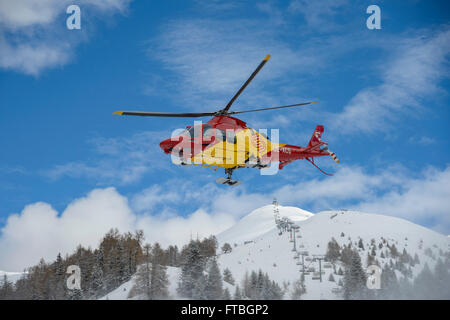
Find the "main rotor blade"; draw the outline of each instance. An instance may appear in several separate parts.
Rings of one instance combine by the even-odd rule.
[[[229,112],[228,114],[232,115],[233,114],[239,114],[244,113],[261,111],[277,109],[293,107],[308,105],[320,102],[318,101],[313,101],[315,102],[310,102],[298,104],[289,105],[276,107],[265,108],[249,110],[239,111]]]
[[[231,106],[234,102],[245,89],[248,85],[262,68],[265,64],[270,58],[270,55],[267,55],[264,59],[255,70],[248,79],[242,86],[229,102],[224,109],[221,110],[220,113],[227,113]]]
[[[213,116],[217,113],[213,112],[201,113],[178,113],[156,112],[150,112],[130,111],[117,111],[119,112],[115,112],[112,114],[123,115],[141,116],[160,117],[198,117],[209,116]]]

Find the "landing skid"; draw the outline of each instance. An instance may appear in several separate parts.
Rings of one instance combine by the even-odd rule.
[[[221,177],[216,180],[217,183],[225,185],[236,186],[242,184],[242,182],[237,180],[233,180],[229,178],[228,178]]]

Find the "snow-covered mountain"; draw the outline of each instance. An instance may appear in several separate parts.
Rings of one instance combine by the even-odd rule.
[[[276,228],[274,217],[274,205],[268,205],[263,207],[256,209],[236,223],[233,227],[221,233],[217,236],[220,243],[229,242],[230,244],[237,243],[242,243],[246,241],[252,240],[269,232]],[[294,207],[288,207],[290,206],[283,207],[279,206],[280,214],[281,216],[286,217],[295,222],[299,222],[307,219],[313,216],[313,214],[307,211]]]
[[[380,253],[386,250],[386,243],[394,244],[400,253],[405,249],[413,257],[418,254],[420,263],[414,266],[412,271],[414,275],[418,274],[426,262],[432,268],[436,262],[435,258],[442,252],[447,252],[450,247],[450,241],[448,237],[405,220],[388,216],[350,211],[328,211],[312,214],[296,208],[279,206],[278,210],[281,217],[287,217],[301,228],[295,238],[296,253],[294,249],[294,243],[290,233],[286,232],[280,235],[275,223],[273,206],[266,206],[254,211],[228,230],[217,236],[219,243],[228,242],[234,246],[231,253],[220,255],[219,262],[222,268],[228,267],[234,275],[242,276],[247,271],[260,269],[268,273],[271,278],[280,283],[291,283],[299,278],[303,266],[296,264],[301,261],[301,256],[297,259],[297,252],[307,253],[305,267],[318,271],[318,261],[309,261],[315,255],[325,255],[328,243],[333,237],[342,246],[351,242],[356,248],[361,237],[365,249],[359,249],[364,264],[373,238],[377,246],[385,240],[384,249],[377,249],[376,258],[382,266],[390,260],[386,257],[382,258]],[[322,282],[313,279],[313,272],[306,276],[305,281],[307,288],[306,299],[339,298],[331,292],[338,290],[337,284],[341,276],[333,275],[335,282],[328,281],[329,275],[334,270],[322,262],[323,271]],[[264,227],[258,231],[257,222],[260,218]],[[428,248],[432,251],[430,256],[424,253]],[[232,241],[234,235],[238,241]]]
[[[433,269],[438,257],[448,252],[450,248],[450,241],[449,237],[402,219],[388,216],[351,211],[326,211],[315,214],[293,207],[268,205],[253,211],[227,230],[217,235],[219,244],[230,243],[232,247],[232,252],[219,254],[218,261],[222,270],[226,268],[230,269],[238,285],[246,272],[261,270],[268,273],[269,277],[285,287],[287,291],[285,298],[290,299],[289,292],[292,288],[292,283],[300,278],[302,267],[301,263],[303,259],[307,273],[305,279],[307,291],[303,298],[308,299],[338,299],[342,297],[337,284],[343,275],[336,274],[336,269],[340,267],[339,263],[334,267],[329,263],[322,261],[322,283],[317,274],[319,262],[313,259],[315,255],[325,255],[328,243],[333,237],[341,247],[352,243],[353,248],[358,248],[364,267],[369,252],[375,249],[375,258],[382,267],[390,261],[387,245],[394,245],[400,254],[405,249],[412,258],[417,254],[420,262],[411,267],[413,278],[421,271],[426,263]],[[107,299],[126,299],[134,280],[132,279],[103,298]],[[276,213],[278,220],[287,219],[299,228],[295,238],[291,232],[280,232],[276,223]],[[173,299],[177,298],[176,289],[180,269],[169,267],[168,274],[171,284],[169,290]],[[234,290],[233,286],[226,284],[232,294]],[[328,279],[333,272],[334,282]],[[402,277],[401,271],[396,271],[398,277]]]

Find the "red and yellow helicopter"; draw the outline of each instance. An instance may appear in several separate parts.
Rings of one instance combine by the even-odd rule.
[[[278,169],[282,169],[286,165],[296,160],[306,159],[324,174],[330,175],[319,168],[314,162],[314,157],[331,156],[336,163],[340,163],[334,153],[328,150],[328,144],[320,139],[325,128],[321,125],[317,125],[308,145],[304,147],[285,144],[270,141],[266,134],[247,127],[246,122],[231,116],[238,114],[310,105],[318,101],[283,106],[240,111],[230,111],[230,107],[271,57],[267,55],[247,80],[223,109],[215,112],[183,113],[124,111],[115,112],[112,114],[139,116],[164,117],[197,117],[212,116],[213,118],[205,123],[187,127],[180,133],[160,143],[160,147],[167,154],[171,154],[176,163],[184,165],[197,165],[213,169],[224,168],[228,178],[220,178],[215,181],[227,185],[237,185],[242,182],[232,179],[233,170],[244,168],[256,168],[261,169],[269,167],[273,163],[278,163]]]

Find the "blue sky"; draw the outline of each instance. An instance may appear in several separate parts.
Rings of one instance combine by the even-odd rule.
[[[347,208],[398,216],[446,234],[450,232],[449,69],[450,37],[448,1],[272,1],[255,3],[240,1],[141,1],[111,0],[103,2],[86,1],[0,2],[0,148],[0,225],[2,232],[0,239],[0,269],[17,269],[36,260],[39,255],[50,259],[58,250],[70,251],[76,242],[94,246],[101,233],[113,226],[122,230],[144,228],[150,241],[183,243],[192,231],[205,236],[222,230],[253,209],[270,202],[276,196],[283,205],[294,205],[313,212],[330,209]],[[307,108],[250,114],[240,117],[252,128],[280,129],[280,142],[306,145],[317,123],[325,125],[324,139],[341,160],[340,166],[328,158],[318,161],[326,171],[336,173],[333,177],[324,176],[308,163],[295,162],[273,176],[261,176],[257,170],[238,170],[235,175],[243,184],[235,189],[215,184],[214,180],[224,174],[203,168],[174,166],[157,145],[174,130],[193,123],[190,119],[125,118],[111,115],[115,110],[179,111],[213,111],[223,107],[267,53],[273,56],[232,109],[273,106],[316,100],[322,101]],[[81,30],[67,30],[65,9],[71,3],[81,7]],[[376,3],[381,9],[381,30],[368,30],[366,7]],[[25,259],[30,254],[29,241],[36,241],[35,256]],[[76,232],[88,226],[89,233]],[[44,240],[43,234],[54,236]]]

